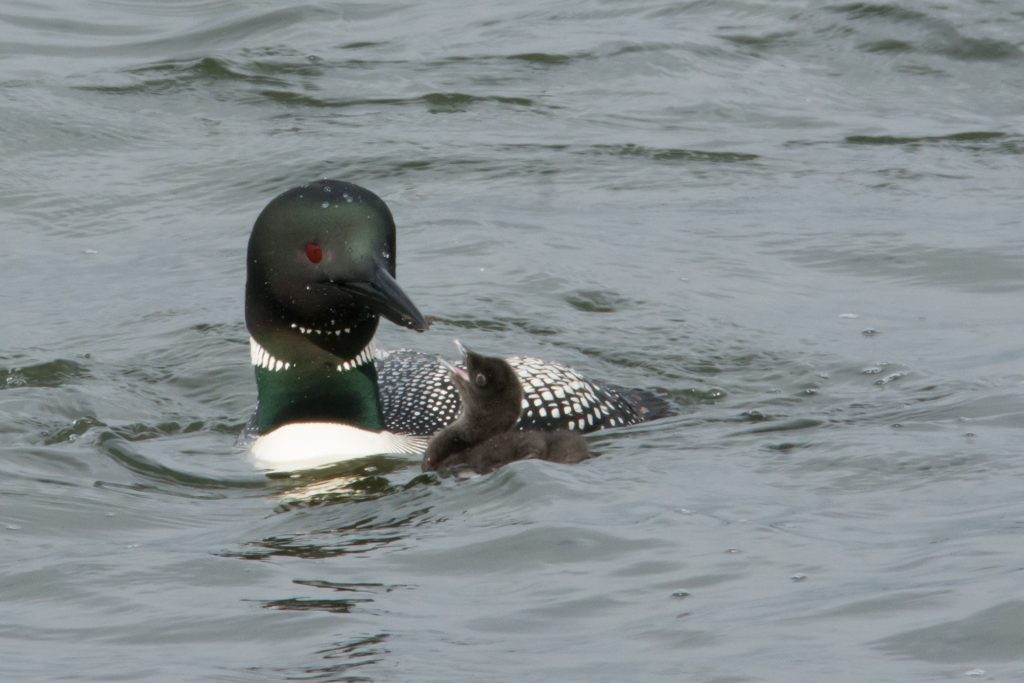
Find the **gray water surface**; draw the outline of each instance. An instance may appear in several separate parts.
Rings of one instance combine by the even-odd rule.
[[[29,0],[0,4],[0,308],[0,677],[6,680],[415,681],[1024,681],[1024,453],[1024,195],[1024,10],[1013,0],[867,3],[578,0],[567,2],[155,2]],[[389,202],[399,226],[399,282],[435,325],[423,336],[382,323],[378,346],[453,355],[453,336],[488,353],[529,354],[561,361],[593,377],[664,390],[680,409],[676,418],[590,437],[598,458],[573,468],[529,461],[465,482],[419,477],[413,462],[386,459],[291,479],[268,478],[250,468],[234,441],[256,399],[242,310],[245,245],[254,216],[279,191],[322,176],[365,184]]]

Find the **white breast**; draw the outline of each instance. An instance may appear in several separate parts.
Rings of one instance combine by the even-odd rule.
[[[338,423],[312,422],[287,424],[257,438],[250,448],[249,459],[258,468],[276,472],[291,471],[316,468],[363,457],[386,454],[418,455],[424,452],[429,438],[386,432],[373,432]]]

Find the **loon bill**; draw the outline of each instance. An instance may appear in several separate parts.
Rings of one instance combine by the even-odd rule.
[[[245,314],[258,393],[257,408],[241,437],[256,467],[273,471],[308,469],[375,454],[421,455],[431,435],[456,419],[462,406],[459,393],[435,356],[411,351],[384,352],[374,349],[373,340],[380,318],[422,333],[429,327],[425,318],[396,281],[396,230],[389,208],[377,195],[353,183],[324,179],[291,189],[273,199],[257,217],[248,245]],[[519,428],[576,430],[586,432],[647,421],[673,413],[666,400],[650,391],[591,381],[565,366],[536,358],[508,358],[524,388]]]

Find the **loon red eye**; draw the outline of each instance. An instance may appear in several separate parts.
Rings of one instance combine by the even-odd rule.
[[[317,243],[309,243],[306,247],[306,255],[310,262],[317,264],[321,262],[323,255],[322,249]]]

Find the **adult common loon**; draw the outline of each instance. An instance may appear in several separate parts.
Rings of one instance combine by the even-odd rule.
[[[524,394],[520,379],[510,364],[504,359],[484,356],[469,349],[456,340],[456,344],[462,354],[464,367],[457,367],[444,361],[462,402],[462,412],[454,422],[436,433],[431,439],[421,464],[422,471],[449,470],[466,467],[478,473],[490,472],[514,461],[526,459],[539,459],[563,463],[577,463],[589,457],[589,451],[579,431],[560,430],[550,431],[514,429],[521,413]]]
[[[324,179],[291,189],[273,199],[257,217],[248,245],[245,315],[258,391],[257,407],[242,436],[255,466],[276,472],[307,469],[374,454],[422,454],[430,435],[455,420],[462,406],[458,392],[436,357],[412,351],[375,351],[372,341],[381,316],[399,325],[421,332],[429,327],[426,319],[395,281],[396,248],[395,225],[388,207],[377,195],[353,183]],[[651,392],[587,380],[568,367],[535,358],[508,359],[525,389],[519,428],[568,429],[584,432],[647,421],[672,413],[669,403]]]

